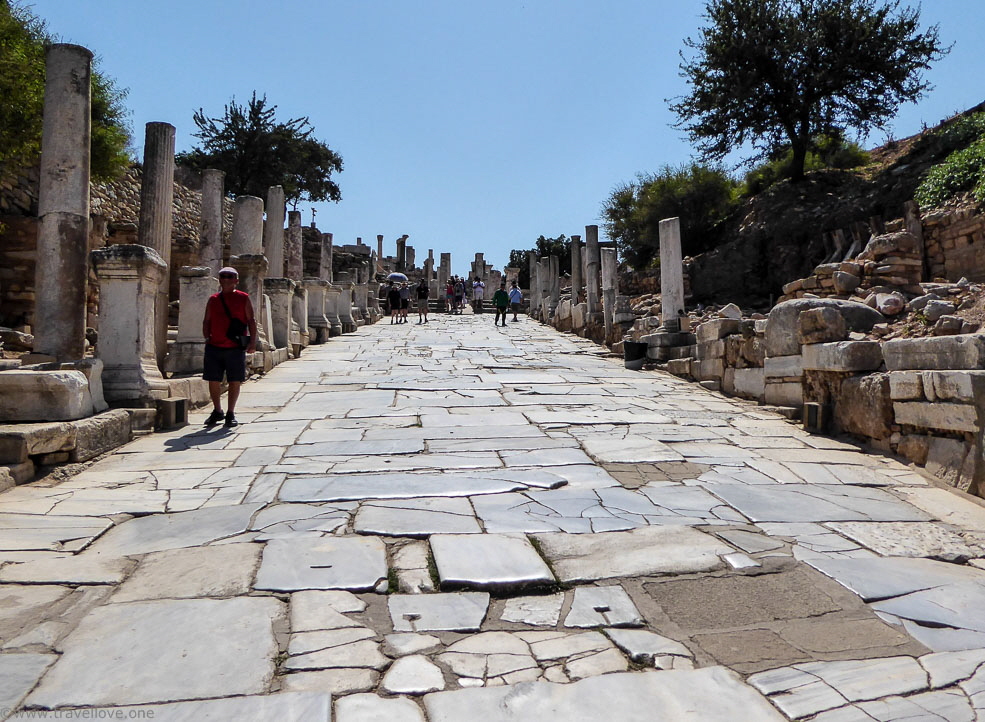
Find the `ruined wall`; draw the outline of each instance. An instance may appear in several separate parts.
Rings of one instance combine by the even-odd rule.
[[[973,281],[985,281],[985,213],[977,206],[965,206],[954,209],[936,210],[923,216],[922,221],[929,274],[931,278],[942,278],[953,282],[965,277]]]

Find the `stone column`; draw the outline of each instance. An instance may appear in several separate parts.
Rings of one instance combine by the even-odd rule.
[[[434,254],[433,249],[428,249],[428,256],[424,264],[425,278],[428,284],[434,279]]]
[[[540,296],[539,263],[536,254],[532,251],[527,253],[527,258],[529,266],[528,270],[530,279],[529,282],[529,314],[536,317],[540,304]]]
[[[405,272],[415,269],[415,250],[413,246],[407,245],[405,248]]]
[[[286,278],[265,278],[263,284],[264,292],[268,296],[271,306],[271,327],[268,331],[268,338],[272,347],[276,349],[284,348],[291,349],[290,337],[292,308],[295,282]]]
[[[92,251],[92,262],[100,284],[100,336],[96,355],[104,364],[102,383],[106,400],[113,404],[140,407],[154,406],[154,399],[168,398],[169,388],[159,369],[156,358],[155,325],[157,290],[167,270],[164,260],[152,249],[140,244],[110,246]]]
[[[578,303],[582,285],[581,240],[581,236],[574,234],[571,238],[571,302],[573,306]]]
[[[34,335],[34,352],[54,356],[59,361],[80,360],[84,356],[88,262],[90,136],[90,79],[92,52],[78,45],[54,44],[46,52],[46,77],[43,112],[35,286],[35,307],[32,328]]]
[[[264,323],[266,304],[264,292],[264,280],[267,268],[266,258],[260,254],[243,254],[231,256],[229,264],[239,272],[239,289],[249,294],[254,310],[257,327],[257,351],[266,351],[271,347]]]
[[[599,290],[601,268],[600,263],[600,251],[598,243],[598,225],[587,225],[585,235],[586,242],[585,251],[585,286],[587,309],[590,319],[599,312]]]
[[[209,267],[198,267],[182,266],[179,271],[179,320],[177,337],[166,358],[166,371],[178,374],[199,373],[203,372],[205,343],[202,333],[202,326],[208,298],[219,290],[218,284]]]
[[[659,227],[661,293],[661,321],[665,328],[675,331],[679,329],[679,319],[684,310],[684,292],[680,224],[679,217],[660,220]]]
[[[613,330],[615,306],[618,284],[616,253],[615,249],[609,248],[603,248],[601,252],[603,299],[603,310],[606,340],[609,341]]]
[[[333,268],[334,256],[333,233],[322,234],[322,250],[321,265],[319,277],[329,282],[333,282],[334,274]]]
[[[339,313],[342,293],[342,289],[339,285],[329,284],[325,290],[325,294],[324,313],[329,324],[329,337],[335,337],[341,335],[343,331],[342,322]]]
[[[444,294],[447,283],[451,273],[451,253],[441,253],[440,258],[438,274],[439,290],[440,294]]]
[[[253,196],[238,196],[235,200],[230,251],[232,256],[251,255],[262,255],[263,229],[263,200]]]
[[[408,236],[404,235],[396,240],[396,272],[406,272],[406,243]]]
[[[167,351],[167,334],[169,322],[170,282],[170,268],[173,203],[175,127],[170,124],[161,122],[146,123],[138,233],[138,243],[154,249],[166,264],[166,270],[157,293],[156,314],[156,354],[159,367],[162,368]]]
[[[539,259],[538,263],[539,269],[538,273],[539,283],[540,317],[546,322],[549,320],[551,312],[551,293],[552,289],[551,270],[551,264],[550,257],[544,257]]]
[[[268,260],[269,268],[269,274],[271,278],[280,278],[291,277],[285,273],[285,236],[284,232],[285,204],[285,195],[282,185],[269,186],[266,203],[266,221],[263,234],[263,251]]]
[[[383,254],[383,249],[384,235],[377,235],[377,261],[376,272],[381,273],[384,271],[383,262],[384,255]]]
[[[286,277],[297,281],[303,277],[302,242],[302,230],[301,211],[289,211],[288,216],[288,226],[285,238]]]
[[[298,336],[298,344],[299,348],[293,349],[295,357],[299,356],[301,350],[310,344],[310,335],[308,323],[308,297],[306,287],[300,282],[295,284],[292,302],[292,312],[294,324],[297,328]],[[293,325],[292,328],[292,345],[294,344],[293,333]]]
[[[340,294],[337,309],[341,324],[342,329],[342,333],[350,333],[356,330],[357,326],[352,312],[353,300],[354,284],[351,279],[349,273],[340,273],[337,285],[340,289]]]
[[[200,244],[199,265],[210,269],[213,276],[218,274],[219,269],[223,267],[224,183],[224,171],[213,169],[205,169],[202,176],[202,194],[200,224]]]
[[[326,342],[329,337],[330,324],[325,314],[326,306],[326,291],[329,287],[329,283],[321,278],[304,278],[303,285],[307,292],[307,321],[311,342],[319,344]]]
[[[561,285],[559,256],[551,255],[549,259],[550,299],[550,315],[554,316],[560,301],[560,291]]]

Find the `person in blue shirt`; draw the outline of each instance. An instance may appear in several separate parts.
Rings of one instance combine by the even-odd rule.
[[[519,288],[516,280],[514,280],[508,295],[514,322],[518,321],[517,315],[520,309],[523,299],[522,291]]]

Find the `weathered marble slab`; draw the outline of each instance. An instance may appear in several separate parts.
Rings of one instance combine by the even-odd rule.
[[[884,556],[925,557],[948,560],[957,560],[985,556],[985,545],[979,542],[970,542],[957,533],[933,522],[832,522],[826,526]]]
[[[276,720],[284,722],[331,722],[331,697],[329,693],[320,691],[301,692],[283,692],[275,694],[192,701],[134,707],[115,707],[90,710],[91,719],[98,719],[101,713],[108,719],[152,719],[156,722],[179,722],[233,720],[245,722],[261,722],[267,720]]]
[[[293,591],[313,589],[336,589],[363,591],[375,588],[387,575],[386,552],[384,544],[379,539],[360,537],[322,537],[271,541],[266,544],[255,584],[256,589],[279,591]]]
[[[421,708],[412,701],[406,698],[385,698],[372,694],[355,694],[338,699],[335,708],[335,722],[374,722],[378,720],[385,720],[389,722],[426,722]]]
[[[985,586],[985,571],[976,568],[919,558],[892,558],[848,559],[811,559],[806,562],[823,573],[831,577],[867,601],[895,597],[930,588],[967,582]]]
[[[113,604],[93,609],[61,644],[64,652],[26,702],[43,707],[135,704],[265,693],[273,674],[277,645],[273,635],[273,622],[284,614],[284,605],[275,599],[243,597],[223,600],[174,600]]]
[[[519,623],[534,626],[555,626],[558,622],[564,599],[564,593],[542,596],[515,597],[506,600],[501,620],[507,622]]]
[[[477,631],[485,616],[489,601],[488,592],[459,592],[422,595],[392,595],[388,597],[388,607],[395,632],[442,631]]]
[[[134,562],[124,558],[104,558],[93,555],[80,554],[63,558],[47,559],[11,564],[0,567],[0,582],[24,582],[48,584],[118,584],[134,566]]]
[[[604,626],[615,627],[636,627],[644,624],[641,615],[624,589],[619,586],[607,586],[603,587],[577,587],[574,591],[571,607],[564,621],[564,627],[591,628]]]
[[[657,720],[680,722],[736,722],[736,710],[741,710],[743,722],[779,722],[784,719],[764,698],[724,667],[710,667],[699,670],[608,674],[565,685],[543,682],[432,693],[424,697],[429,722],[448,722],[479,718],[486,722],[530,721],[540,719],[589,720],[619,720],[623,722],[653,722]]]
[[[706,484],[704,488],[722,499],[754,522],[814,522],[837,521],[924,521],[929,518],[925,513],[881,490],[844,485],[814,485],[790,484],[776,485],[720,484]]]
[[[459,588],[502,590],[512,590],[554,583],[554,578],[547,566],[527,539],[518,535],[481,534],[477,535],[434,535],[430,537],[430,545],[442,587],[450,589]]]
[[[720,556],[735,551],[711,536],[686,526],[646,527],[626,532],[618,532],[584,535],[556,534],[539,534],[535,536],[561,582],[585,581],[618,577],[690,573],[715,570],[724,566]]]
[[[980,632],[985,632],[985,615],[982,611],[985,607],[985,583],[966,581],[925,589],[891,599],[877,601],[872,604],[873,609],[884,612],[928,626],[943,626]]]
[[[421,695],[426,693],[445,689],[445,683],[442,670],[425,656],[419,655],[411,655],[396,660],[387,671],[383,678],[381,686],[384,691],[391,694]]]
[[[355,531],[360,534],[372,534],[396,536],[426,536],[444,533],[477,533],[481,531],[468,500],[463,498],[427,498],[399,500],[391,502],[368,502],[361,505],[353,523]]]
[[[393,473],[389,474],[346,474],[323,476],[301,476],[289,478],[281,488],[280,499],[285,502],[338,501],[372,499],[402,499],[418,497],[452,497],[520,491],[529,487],[519,479],[511,480],[501,473],[500,478],[476,477],[470,474],[434,474]]]
[[[236,543],[223,545],[170,550],[152,553],[145,556],[136,570],[112,597],[113,603],[154,599],[213,597],[227,597],[247,594],[250,590],[260,557],[261,546],[247,543]]]
[[[676,461],[683,461],[683,456],[662,442],[637,436],[621,437],[588,435],[580,439],[582,445],[587,453],[595,460],[600,463],[650,463]]]
[[[19,704],[48,668],[58,657],[53,654],[0,654],[0,715],[5,719]]]
[[[7,551],[48,550],[56,551],[80,549],[113,525],[110,520],[96,517],[78,516],[43,516],[34,514],[0,513],[0,550]]]
[[[260,508],[260,504],[243,504],[241,505],[219,506],[192,511],[135,518],[112,529],[93,545],[92,552],[108,556],[129,556],[170,549],[198,546],[247,531],[252,517]]]

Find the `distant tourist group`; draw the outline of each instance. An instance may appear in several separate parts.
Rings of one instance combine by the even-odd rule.
[[[418,325],[428,323],[430,292],[429,284],[423,278],[414,288],[410,282],[395,280],[391,280],[381,288],[380,300],[388,307],[392,324],[406,323],[412,295],[416,300],[419,318]],[[448,280],[444,290],[444,311],[450,314],[461,314],[466,305],[470,305],[474,313],[482,313],[485,291],[485,284],[478,276],[471,280],[453,274]],[[515,280],[508,291],[504,281],[493,295],[492,302],[496,312],[494,324],[506,326],[507,321],[507,312],[512,310],[514,322],[519,321],[518,315],[523,299],[523,294]]]

